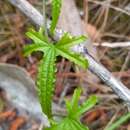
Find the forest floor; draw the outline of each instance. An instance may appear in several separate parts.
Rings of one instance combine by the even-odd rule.
[[[86,31],[92,41],[93,45],[96,50],[96,56],[99,61],[115,76],[121,80],[129,89],[130,87],[130,50],[129,52],[130,47],[118,47],[112,48],[108,46],[112,44],[117,43],[123,44],[127,41],[130,41],[130,0],[110,0],[106,2],[106,3],[100,0],[89,0],[79,1],[77,0],[77,7],[81,16],[82,22],[84,23]],[[77,86],[81,86],[84,90],[81,98],[81,102],[89,96],[93,94],[98,95],[101,99],[99,104],[88,112],[82,117],[82,122],[90,127],[91,130],[102,130],[109,124],[110,124],[128,111],[125,105],[115,94],[112,90],[108,87],[98,78],[92,77],[85,71],[77,69],[74,69],[74,65],[65,59],[61,59],[57,64],[58,71],[57,74],[56,88],[55,92],[54,101],[57,104],[62,107],[64,97],[69,98],[72,96],[74,90]],[[14,64],[26,69],[29,74],[35,82],[37,71],[37,66],[41,57],[41,53],[35,53],[28,58],[24,58],[22,51],[24,45],[30,42],[25,35],[25,33],[29,27],[33,26],[29,20],[18,10],[11,6],[8,2],[4,1],[0,1],[0,63],[5,63]],[[39,130],[40,124],[36,121],[23,115],[18,113],[16,108],[13,107],[4,100],[3,92],[1,89],[0,96],[0,130]],[[42,7],[42,2],[37,0],[29,0],[39,11]],[[130,130],[130,120],[118,128],[118,130]],[[105,47],[101,45],[105,42],[109,43],[109,45]],[[48,11],[50,8],[50,4],[48,1]]]

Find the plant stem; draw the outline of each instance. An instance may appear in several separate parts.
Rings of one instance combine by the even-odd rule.
[[[46,0],[43,0],[43,17],[44,21],[43,22],[43,26],[45,30],[45,35],[48,37],[47,25],[46,12]]]

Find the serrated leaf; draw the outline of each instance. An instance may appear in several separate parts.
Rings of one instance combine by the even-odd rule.
[[[69,100],[65,99],[66,107],[69,115],[69,113],[70,113],[72,109],[71,110],[71,105]]]
[[[52,97],[54,88],[55,84],[54,86],[55,83],[54,83],[56,79],[55,77],[55,73],[56,67],[55,65],[56,53],[54,48],[51,48],[46,51],[44,56],[40,63],[38,73],[37,85],[38,87],[38,93],[41,105],[43,112],[49,117],[47,118],[51,118],[52,114],[51,112],[52,102]]]
[[[48,50],[48,46],[46,45],[44,45],[41,43],[34,44],[34,43],[30,45],[26,45],[23,49],[24,56],[28,56],[29,55],[33,52],[35,51],[39,51],[43,52],[46,51],[47,48]]]
[[[31,28],[30,30],[29,28],[29,30],[26,34],[29,38],[33,40],[35,44],[40,43],[45,44],[43,45],[47,45],[48,44],[48,40],[46,36],[42,35],[41,30],[38,31],[40,32],[38,32]]]
[[[90,130],[79,122],[79,121],[68,118],[65,118],[63,121],[58,124],[53,126],[49,128],[44,129],[46,130]]]
[[[75,89],[72,99],[71,103],[72,109],[72,110],[76,112],[78,108],[79,104],[78,104],[81,93],[81,89],[79,88],[77,89]]]
[[[88,62],[85,58],[80,55],[76,53],[72,52],[71,51],[64,48],[56,48],[58,54],[71,61],[80,66],[84,68],[87,68],[88,66]]]
[[[96,96],[92,95],[94,96],[90,96],[88,100],[83,103],[79,108],[77,112],[75,114],[76,117],[78,117],[82,115],[82,114],[90,109],[94,106],[96,105],[94,104],[96,104],[98,100]]]
[[[62,37],[58,42],[56,45],[58,47],[69,48],[77,44],[79,44],[85,41],[86,39],[86,37],[84,36],[75,36],[77,37],[72,36],[68,33],[65,33]]]
[[[62,0],[52,0],[52,23],[51,24],[50,31],[53,35],[57,24],[60,13]]]
[[[73,118],[74,120],[74,118],[77,119],[77,117],[75,118],[75,114],[78,110],[79,106],[78,102],[79,104],[79,100],[81,93],[81,89],[79,88],[77,89],[75,89],[71,102],[67,101],[66,100],[66,104],[68,112],[68,117]],[[79,118],[79,117],[78,116],[78,118]]]

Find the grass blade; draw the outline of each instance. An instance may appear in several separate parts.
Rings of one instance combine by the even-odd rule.
[[[123,116],[110,126],[109,126],[104,130],[115,130],[121,125],[130,119],[130,113],[127,113],[127,114]]]

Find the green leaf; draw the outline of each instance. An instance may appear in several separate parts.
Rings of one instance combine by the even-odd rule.
[[[72,109],[72,110],[76,112],[79,106],[79,104],[78,104],[81,93],[81,89],[79,88],[77,89],[75,89],[72,99],[71,103]]]
[[[89,130],[89,129],[80,123],[81,122],[68,118],[66,118],[58,124],[53,126],[49,128],[44,129],[46,130]]]
[[[80,55],[70,51],[70,50],[63,48],[59,48],[57,47],[56,49],[58,54],[73,62],[78,65],[84,68],[87,68],[88,66],[88,62],[85,58]]]
[[[71,110],[71,105],[69,100],[65,99],[66,107],[69,115],[69,113],[70,113],[72,109]]]
[[[70,33],[65,33],[62,37],[58,42],[56,45],[58,47],[69,48],[77,44],[79,44],[85,41],[86,39],[86,37],[84,36],[78,36],[74,37],[69,34]]]
[[[40,63],[38,73],[37,85],[38,87],[38,93],[41,105],[43,112],[49,117],[47,118],[51,118],[52,114],[51,112],[52,104],[52,97],[55,84],[56,83],[54,83],[56,79],[55,77],[56,65],[55,67],[56,52],[54,47],[51,48],[46,51],[44,56]]]
[[[51,24],[50,31],[53,35],[57,24],[60,13],[62,0],[52,0],[52,23]]]
[[[78,117],[82,115],[82,114],[90,109],[94,106],[96,105],[94,104],[96,104],[98,100],[96,96],[94,95],[92,96],[90,96],[88,100],[81,105],[78,110],[75,114],[76,117]]]
[[[110,126],[109,125],[106,129],[105,127],[105,130],[117,130],[117,128],[130,119],[130,112],[120,118],[114,123]]]
[[[40,43],[45,44],[43,45],[47,45],[49,43],[47,37],[42,34],[42,29],[38,30],[40,31],[38,32],[31,28],[30,30],[29,28],[29,30],[26,34],[29,38],[33,40],[35,44]]]
[[[80,104],[78,104],[81,93],[81,89],[79,88],[77,89],[75,89],[71,102],[70,102],[66,100],[66,105],[68,112],[68,117],[75,119],[77,119],[77,117],[75,117],[75,113],[78,111],[79,105]],[[78,118],[79,118],[79,117],[78,116]]]
[[[79,88],[75,90],[73,95],[72,100],[71,102],[67,101],[66,104],[68,112],[68,117],[76,120],[80,119],[80,116],[85,112],[94,106],[97,102],[97,97],[96,96],[92,96],[85,102],[81,105],[78,104],[81,93],[81,89]]]
[[[39,51],[43,52],[47,50],[45,49],[48,49],[48,46],[46,45],[41,44],[43,43],[38,43],[36,44],[26,45],[23,50],[24,56],[28,56],[29,55],[33,52],[35,51]]]

